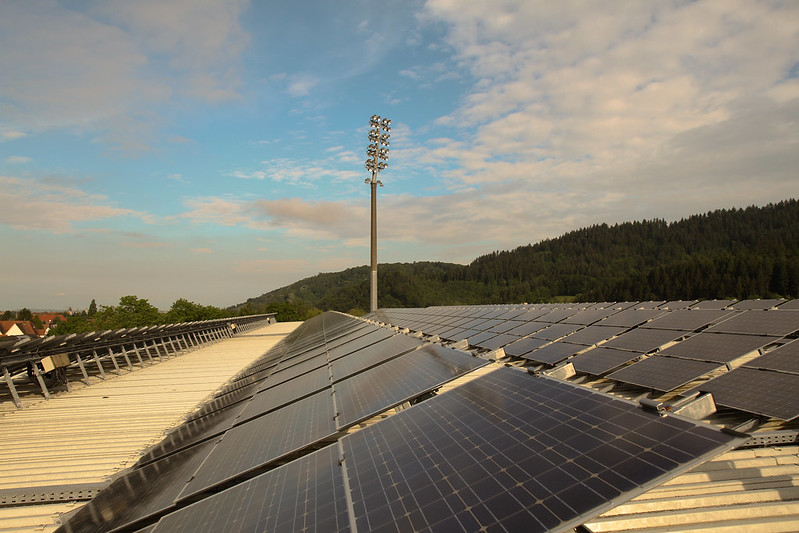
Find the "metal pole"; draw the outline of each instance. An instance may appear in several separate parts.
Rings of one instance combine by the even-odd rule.
[[[371,290],[370,311],[375,312],[378,308],[377,283],[377,196],[376,191],[377,187],[376,172],[373,170],[371,184]]]

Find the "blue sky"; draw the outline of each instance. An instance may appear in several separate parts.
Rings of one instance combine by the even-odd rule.
[[[0,247],[3,259],[0,308],[85,308],[92,299],[110,306],[132,293],[164,309],[180,298],[224,307],[315,274],[369,263],[369,187],[364,184],[368,120],[373,113],[392,119],[391,155],[379,194],[380,262],[432,260],[467,263],[482,253],[534,243],[587,225],[656,218],[672,220],[714,209],[762,205],[799,195],[799,2],[711,1],[682,2],[380,0],[322,1],[0,0]]]

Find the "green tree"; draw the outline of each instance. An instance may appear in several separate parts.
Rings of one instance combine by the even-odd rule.
[[[16,313],[12,311],[8,310],[7,310],[0,316],[0,320],[7,321],[16,319]]]
[[[33,317],[32,313],[29,309],[25,308],[20,309],[17,313],[16,319],[22,321],[32,321]]]
[[[92,299],[92,300],[88,308],[87,316],[92,317],[97,313],[97,305],[95,299]]]

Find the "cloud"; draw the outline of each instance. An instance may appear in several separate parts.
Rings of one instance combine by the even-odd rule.
[[[0,201],[5,206],[0,212],[0,223],[22,230],[39,230],[57,233],[73,233],[77,224],[122,217],[135,217],[147,222],[150,218],[147,214],[128,209],[118,208],[108,204],[108,200],[104,195],[91,194],[70,186],[5,176],[0,176]]]
[[[604,2],[586,2],[578,10],[565,3],[518,1],[457,3],[446,0],[429,0],[422,18],[448,26],[447,39],[462,67],[476,82],[455,111],[438,119],[436,126],[456,130],[431,142],[404,148],[417,167],[437,168],[453,191],[468,187],[485,192],[493,185],[514,186],[517,197],[526,197],[537,206],[539,197],[569,198],[582,219],[628,219],[632,216],[679,218],[717,194],[712,205],[725,206],[768,202],[794,195],[788,185],[795,177],[799,130],[795,129],[799,88],[791,73],[799,59],[799,4],[746,2],[634,3],[611,9]],[[553,209],[543,205],[544,212],[529,210],[523,219],[543,220]],[[516,218],[505,230],[518,234]],[[487,204],[498,204],[494,198],[486,198]]]
[[[339,162],[350,164],[354,158],[354,153],[347,151],[335,153],[333,157],[310,162],[280,158],[260,162],[263,168],[258,170],[236,170],[226,174],[234,178],[263,180],[267,179],[272,181],[297,185],[307,184],[323,180],[334,183],[347,182],[356,182],[362,180],[362,174],[352,170],[346,170],[335,168]]]
[[[0,100],[4,101],[2,112],[7,125],[3,137],[8,139],[9,133],[39,131],[56,128],[101,132],[103,142],[125,147],[132,139],[126,133],[134,121],[146,134],[135,140],[132,147],[140,151],[139,143],[149,144],[148,132],[155,116],[144,111],[174,99],[214,102],[239,98],[238,88],[241,83],[239,57],[248,39],[239,24],[239,17],[247,1],[231,0],[204,3],[182,0],[167,3],[154,0],[137,2],[92,0],[67,7],[52,0],[33,2],[13,0],[4,4],[0,27],[0,71],[15,73],[5,77],[0,88]]]
[[[209,254],[213,253],[213,250],[209,248],[195,248],[190,250],[193,252],[198,253]]]
[[[27,136],[24,132],[6,129],[4,129],[0,124],[0,142],[15,140]]]
[[[305,271],[308,267],[308,262],[303,259],[283,259],[279,260],[263,259],[253,260],[240,261],[235,264],[233,268],[235,272],[248,274],[253,273],[265,273],[271,275],[283,273],[289,273],[293,275],[299,271]]]
[[[170,244],[162,242],[128,242],[130,241],[120,243],[120,246],[131,248],[147,249],[148,248],[161,248],[170,246]]]
[[[24,164],[32,161],[31,157],[11,155],[13,156],[8,156],[3,159],[4,164]]]

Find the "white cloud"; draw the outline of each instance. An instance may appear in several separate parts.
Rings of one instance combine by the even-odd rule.
[[[74,231],[77,224],[121,217],[134,217],[146,221],[150,220],[149,215],[129,209],[118,208],[111,205],[105,195],[91,194],[70,186],[5,176],[0,176],[0,201],[5,206],[0,212],[0,223],[10,226],[15,229],[40,230],[56,233],[70,233]]]
[[[799,61],[799,3],[754,2],[628,3],[587,2],[579,4],[511,0],[462,3],[445,0],[429,0],[424,11],[427,19],[447,24],[449,41],[463,67],[477,80],[456,111],[437,120],[437,126],[456,129],[446,137],[407,148],[417,165],[437,167],[455,189],[463,186],[486,190],[491,183],[516,187],[516,196],[532,200],[554,194],[570,199],[573,210],[597,219],[635,216],[679,218],[699,205],[723,207],[779,200],[795,194],[787,184],[795,180],[799,84],[787,75]],[[522,218],[543,220],[543,213],[531,210]],[[516,235],[519,219],[504,226]],[[686,202],[684,198],[702,194],[702,202]],[[497,202],[486,195],[487,205]]]
[[[237,98],[240,79],[238,58],[248,38],[237,22],[246,0],[202,3],[185,0],[166,2],[147,0],[137,2],[92,0],[67,7],[52,0],[33,2],[12,0],[3,3],[3,15],[0,19],[0,71],[14,74],[5,77],[0,85],[0,99],[5,101],[1,112],[8,125],[2,137],[9,139],[9,133],[67,127],[82,131],[101,131],[103,141],[129,149],[131,123],[144,123],[145,136],[132,141],[134,151],[150,141],[148,131],[155,116],[143,112],[148,106],[162,104],[175,97],[215,102]]]
[[[352,152],[345,151],[333,154],[333,157],[311,162],[286,159],[282,158],[263,161],[260,163],[264,168],[260,170],[236,170],[226,174],[232,177],[243,179],[269,180],[297,185],[305,185],[322,180],[330,181],[335,183],[357,181],[362,178],[362,174],[352,170],[343,170],[336,167],[336,163],[350,163],[357,160]]]
[[[11,155],[13,156],[8,156],[3,159],[4,164],[24,164],[32,161],[31,157],[23,156]]]

